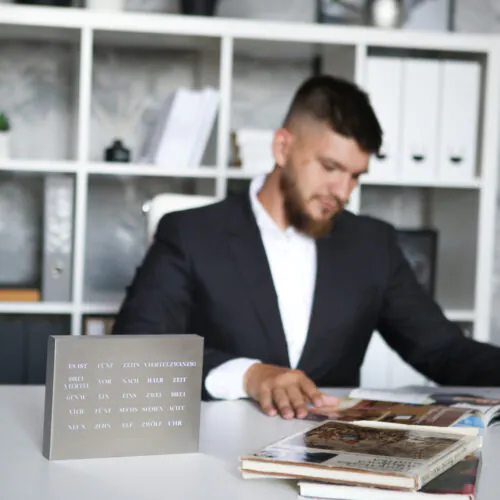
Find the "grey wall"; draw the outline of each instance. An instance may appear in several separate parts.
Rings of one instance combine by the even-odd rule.
[[[16,157],[56,159],[73,158],[76,83],[72,64],[76,48],[68,44],[34,43],[26,41],[1,42],[0,47],[0,106],[11,115],[14,127],[12,154]],[[202,83],[196,71],[198,56],[192,53],[165,50],[149,51],[111,48],[105,45],[97,45],[93,87],[92,119],[90,156],[94,161],[102,158],[103,150],[116,135],[123,137],[137,160],[141,146],[155,119],[159,102],[166,93],[181,84],[196,85]],[[140,209],[143,202],[157,192],[168,190],[195,190],[192,182],[175,179],[153,180],[128,178],[92,178],[90,183],[86,289],[86,299],[94,300],[119,294],[128,282],[145,249],[145,228]],[[2,174],[0,178],[0,282],[25,282],[36,278],[38,271],[34,257],[39,251],[42,198],[40,177]],[[295,88],[311,71],[310,60],[269,60],[239,56],[236,58],[233,95],[232,126],[274,127],[278,125]],[[311,21],[314,17],[314,2],[301,0],[255,0],[251,2],[236,0],[220,0],[218,15],[227,16]],[[458,32],[500,32],[500,7],[495,0],[458,0],[455,23]],[[177,13],[177,0],[128,0],[127,9]],[[397,219],[400,213],[387,214],[383,194],[374,190],[366,199],[367,207],[389,219]],[[213,80],[217,75],[217,54],[208,54],[203,66],[207,75],[201,75],[201,80]],[[500,245],[496,245],[495,302],[500,301]],[[494,308],[492,320],[495,337],[500,340],[500,310]],[[407,192],[399,190],[401,199],[394,198],[393,207],[406,206]],[[419,210],[419,193],[411,203]],[[496,240],[500,243],[500,224]]]

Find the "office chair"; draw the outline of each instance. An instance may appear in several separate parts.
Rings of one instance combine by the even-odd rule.
[[[217,201],[215,196],[192,195],[171,193],[164,193],[155,196],[143,205],[142,210],[147,219],[147,230],[148,244],[152,241],[158,224],[162,216],[166,213],[200,207],[213,203]]]

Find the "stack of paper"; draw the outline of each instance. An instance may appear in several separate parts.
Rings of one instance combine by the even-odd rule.
[[[194,168],[199,167],[211,133],[217,113],[219,98],[219,91],[212,88],[205,88],[200,91],[184,88],[180,88],[165,98],[155,130],[150,140],[142,161],[163,167],[175,169]]]
[[[262,129],[254,129],[246,128],[235,130],[235,137],[238,154],[243,169],[248,172],[263,173],[269,172],[273,167],[275,163],[272,148],[274,134],[274,130]]]

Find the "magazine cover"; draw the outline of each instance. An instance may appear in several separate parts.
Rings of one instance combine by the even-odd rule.
[[[354,389],[349,395],[351,398],[384,401],[399,402],[407,404],[430,405],[436,405],[467,409],[471,412],[469,416],[463,420],[462,424],[480,427],[486,427],[500,420],[500,399],[491,398],[480,395],[467,392],[441,392],[432,388],[409,387],[393,390],[363,389]]]

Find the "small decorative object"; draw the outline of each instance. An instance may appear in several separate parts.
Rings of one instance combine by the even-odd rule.
[[[40,5],[47,6],[68,7],[72,7],[72,0],[15,0],[14,3],[28,5]]]
[[[8,118],[6,114],[0,111],[0,158],[5,159],[9,158],[10,154],[10,123]]]
[[[105,162],[119,162],[126,163],[130,161],[131,154],[129,149],[125,147],[121,140],[115,139],[110,147],[105,150]]]
[[[405,18],[405,2],[402,0],[367,0],[364,7],[365,11],[364,15],[366,24],[383,28],[392,28],[399,27],[402,25]]]
[[[215,14],[217,0],[180,0],[181,13],[189,15],[212,16]]]
[[[239,152],[239,148],[238,146],[236,132],[232,131],[230,135],[230,158],[229,163],[231,167],[238,167],[238,168],[242,167],[242,163]]]
[[[125,11],[125,0],[86,0],[86,7],[90,9],[104,11]]]
[[[437,231],[433,229],[399,229],[397,232],[398,241],[401,249],[405,257],[413,270],[417,280],[428,293],[433,297],[435,292],[437,249]]]

